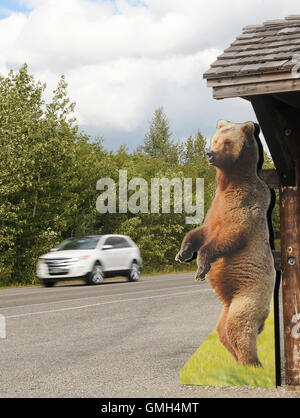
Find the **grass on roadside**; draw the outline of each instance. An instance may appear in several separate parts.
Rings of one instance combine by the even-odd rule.
[[[221,386],[241,386],[245,385],[266,388],[276,388],[275,365],[274,321],[273,311],[271,313],[266,322],[264,331],[259,336],[257,341],[259,358],[263,365],[263,368],[254,368],[256,367],[238,365],[233,358],[223,346],[219,340],[215,329],[211,334],[186,364],[180,372],[180,383],[186,385]]]

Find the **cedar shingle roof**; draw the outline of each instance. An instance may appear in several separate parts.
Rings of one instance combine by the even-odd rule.
[[[219,78],[235,75],[244,75],[290,71],[294,66],[297,52],[300,56],[300,15],[293,15],[281,20],[267,21],[260,25],[254,25],[248,26],[243,29],[243,34],[237,38],[211,66],[211,68],[204,74],[204,78],[208,79]]]
[[[263,81],[268,83],[264,93],[271,91],[283,91],[300,90],[300,77],[295,82],[295,75],[291,71],[298,63],[300,68],[300,15],[292,15],[280,20],[267,21],[260,25],[253,25],[247,26],[243,29],[243,33],[223,52],[211,66],[209,70],[204,73],[204,78],[208,80],[208,85],[214,88],[214,96],[217,98],[238,96],[238,92],[234,93],[230,93],[228,88],[220,91],[219,87],[231,86],[234,84],[251,86],[250,90],[250,94],[258,94],[257,89],[254,88],[254,83]],[[273,80],[277,82],[273,90],[270,84]],[[248,93],[248,88],[240,89],[241,96],[243,92]],[[279,80],[284,82],[279,84]]]

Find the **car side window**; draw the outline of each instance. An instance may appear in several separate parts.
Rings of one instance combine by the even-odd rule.
[[[105,245],[111,245],[114,249],[118,243],[118,241],[117,237],[111,237],[107,238],[104,244]]]
[[[123,237],[119,237],[118,248],[126,248],[130,247],[130,245],[128,241],[124,238]]]
[[[109,237],[105,242],[104,246],[105,245],[112,245],[113,249],[124,248],[130,247],[130,245],[128,241],[125,238],[121,237]]]

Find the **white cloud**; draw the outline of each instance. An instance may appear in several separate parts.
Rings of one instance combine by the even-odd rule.
[[[115,138],[117,132],[120,136],[132,133],[133,142],[138,143],[135,133],[147,128],[147,123],[156,107],[163,105],[172,125],[176,137],[191,135],[196,129],[201,128],[207,133],[211,133],[215,126],[215,121],[224,114],[228,119],[237,120],[241,118],[255,119],[247,103],[242,105],[240,100],[217,102],[212,99],[210,91],[202,78],[202,74],[220,53],[240,33],[243,26],[285,16],[298,11],[298,0],[286,0],[283,5],[282,0],[249,0],[242,2],[238,0],[212,0],[208,2],[197,0],[145,0],[141,1],[127,0],[106,1],[102,0],[19,0],[31,9],[30,13],[14,13],[0,21],[0,71],[5,73],[11,68],[18,69],[25,61],[36,77],[48,83],[50,90],[55,87],[60,74],[66,74],[71,98],[77,102],[77,112],[80,123],[94,132]]]
[[[80,122],[85,125],[93,125],[97,124],[105,128],[115,128],[126,131],[134,131],[149,112],[159,105],[168,103],[169,110],[180,109],[182,114],[186,109],[182,109],[182,102],[184,91],[192,86],[196,89],[200,90],[202,81],[201,75],[207,64],[207,60],[212,59],[218,52],[214,50],[192,55],[167,55],[161,58],[142,57],[138,58],[122,58],[93,65],[84,66],[70,71],[68,79],[76,101],[80,104],[81,113],[79,113]],[[196,97],[194,90],[191,94]],[[93,100],[93,106],[90,105]]]

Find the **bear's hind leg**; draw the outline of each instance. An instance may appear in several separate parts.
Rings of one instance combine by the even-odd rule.
[[[265,314],[263,314],[262,318],[259,323],[258,330],[258,334],[259,334],[264,330],[265,322],[269,315],[270,311],[268,310],[266,310]]]
[[[237,362],[244,365],[249,365],[257,367],[261,367],[262,365],[258,359],[256,342],[258,334],[258,322],[255,316],[255,309],[251,310],[251,306],[248,305],[246,301],[237,299],[232,302],[227,316],[226,325],[226,333],[229,342],[234,349],[237,357]]]
[[[218,322],[217,327],[217,331],[219,338],[219,339],[223,345],[229,352],[234,358],[238,362],[238,358],[236,353],[233,347],[230,343],[227,336],[226,328],[227,314],[228,316],[229,307],[225,306],[227,307],[224,307]]]

